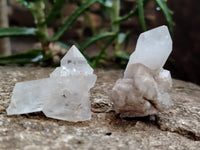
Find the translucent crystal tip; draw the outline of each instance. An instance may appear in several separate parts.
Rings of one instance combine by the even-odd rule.
[[[167,26],[163,25],[163,26],[158,27],[140,34],[139,38],[138,39],[135,51],[131,54],[129,62],[127,66],[127,67],[131,64],[133,64],[140,63],[153,70],[156,70],[162,68],[166,61],[168,57],[172,50],[172,40],[168,29]]]

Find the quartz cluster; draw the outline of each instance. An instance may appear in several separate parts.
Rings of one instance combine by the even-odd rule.
[[[94,86],[97,77],[93,73],[93,69],[89,65],[86,60],[76,47],[72,46],[64,57],[61,61],[61,66],[56,68],[50,75],[50,78],[46,78],[37,80],[21,82],[17,83],[14,88],[10,106],[7,109],[7,115],[19,114],[23,114],[41,111],[48,117],[62,120],[71,121],[73,122],[91,120],[91,104],[89,98],[90,94],[89,93],[90,89]]]
[[[112,90],[111,95],[111,101],[113,102],[115,111],[120,114],[121,117],[140,117],[145,116],[152,115],[169,108],[173,103],[168,92],[172,85],[172,81],[170,73],[168,70],[163,69],[163,66],[172,50],[172,41],[167,26],[162,26],[157,28],[147,31],[141,34],[138,39],[135,51],[131,55],[128,64],[124,73],[124,77],[116,82]]]

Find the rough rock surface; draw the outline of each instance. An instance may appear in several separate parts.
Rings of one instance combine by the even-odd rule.
[[[54,68],[35,68],[15,67],[11,67],[0,67],[0,146],[0,150],[10,150],[23,149],[27,150],[44,149],[88,149],[92,150],[117,149],[158,150],[162,149],[163,150],[195,150],[199,149],[200,145],[200,87],[196,85],[177,80],[172,81],[174,84],[171,93],[172,98],[174,102],[174,106],[165,112],[159,113],[156,117],[144,118],[137,118],[124,120],[115,115],[112,111],[112,105],[109,100],[109,94],[116,80],[122,76],[122,70],[97,70],[96,73],[98,77],[96,85],[91,91],[92,111],[92,121],[74,123],[47,118],[41,113],[35,113],[26,115],[6,116],[6,109],[9,104],[12,91],[15,83],[21,81],[32,80],[46,77]]]

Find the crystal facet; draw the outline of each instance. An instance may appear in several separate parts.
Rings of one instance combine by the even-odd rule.
[[[67,54],[62,58],[61,63],[61,67],[57,67],[54,72],[53,71],[50,75],[50,77],[65,76],[79,74],[87,75],[88,74],[92,74],[93,72],[93,70],[87,62],[87,61],[77,48],[73,45],[69,50]]]
[[[140,63],[153,70],[159,69],[162,68],[166,61],[168,57],[172,50],[172,42],[170,34],[167,27],[165,26],[160,26],[160,27],[147,31],[141,34],[140,35],[138,39],[135,51],[131,54],[130,59],[128,63],[127,67],[127,69],[130,64]]]
[[[132,53],[124,74],[124,78],[118,80],[112,90],[111,96],[111,100],[114,104],[114,110],[122,116],[120,117],[137,117],[151,115],[164,110],[170,107],[173,103],[168,92],[172,85],[172,81],[171,76],[169,71],[162,68],[172,50],[172,41],[168,30],[166,26],[162,26],[143,33],[140,35],[137,43],[135,52]]]
[[[13,95],[11,99],[11,103],[7,110],[8,115],[18,114],[22,114],[41,111],[48,117],[62,120],[73,121],[73,122],[90,120],[91,116],[91,106],[89,98],[89,91],[94,85],[96,81],[96,75],[93,74],[93,69],[89,65],[86,60],[76,47],[72,46],[68,52],[61,61],[61,67],[57,67],[50,75],[50,78],[41,79],[37,80],[21,82],[16,84],[13,91]]]

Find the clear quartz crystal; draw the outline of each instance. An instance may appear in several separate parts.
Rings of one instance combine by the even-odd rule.
[[[7,110],[7,115],[31,113],[34,112],[43,111],[46,116],[52,118],[63,120],[71,121],[73,122],[91,120],[91,106],[89,98],[90,94],[89,95],[90,88],[92,88],[96,81],[96,75],[93,74],[93,69],[89,65],[86,60],[76,47],[72,46],[64,57],[61,61],[61,67],[57,67],[50,75],[50,78],[41,79],[37,80],[21,82],[16,84],[13,91],[13,95],[11,99],[11,103]]]
[[[89,74],[93,74],[93,70],[87,62],[87,61],[77,48],[73,45],[69,50],[67,54],[62,58],[61,63],[61,67],[57,67],[50,75],[50,77],[64,76],[78,74],[82,74],[86,75]]]
[[[166,26],[162,26],[157,28],[150,30],[141,34],[137,42],[136,49],[132,54],[129,61],[124,74],[124,78],[117,81],[114,86],[111,93],[111,101],[113,102],[115,111],[121,115],[121,117],[138,117],[143,116],[152,115],[169,108],[173,103],[170,96],[168,92],[172,86],[172,81],[171,76],[169,71],[162,68],[172,50],[172,41],[168,30]]]
[[[161,69],[165,63],[168,57],[172,50],[172,42],[170,34],[168,30],[167,26],[160,26],[160,27],[147,31],[141,34],[140,35],[138,39],[135,51],[131,54],[130,59],[128,63],[127,67],[127,69],[130,64],[140,63],[153,70]]]

